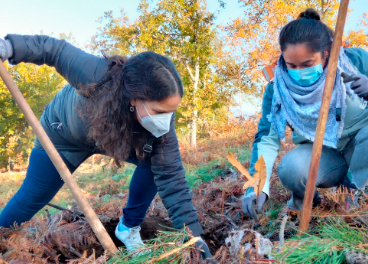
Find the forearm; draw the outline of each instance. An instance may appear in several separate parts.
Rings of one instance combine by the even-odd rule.
[[[107,71],[109,63],[105,58],[100,58],[85,52],[75,47],[64,40],[60,40],[46,36],[10,35],[6,35],[6,39],[10,41],[13,52],[12,57],[8,60],[12,64],[17,64],[21,62],[27,62],[39,65],[45,64],[49,66],[55,67],[58,73],[62,75],[72,86],[77,88],[81,85],[85,85],[89,83],[97,83]]]
[[[276,158],[278,154],[278,151],[281,145],[280,140],[277,135],[273,129],[272,128],[268,136],[263,137],[261,141],[258,145],[258,159],[262,156],[266,164],[267,175],[266,182],[264,186],[263,191],[264,192],[268,195],[269,195],[270,184],[270,180],[272,173],[273,168]]]

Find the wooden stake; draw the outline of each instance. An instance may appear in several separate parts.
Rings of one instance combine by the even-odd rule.
[[[321,155],[324,136],[330,103],[335,80],[336,72],[341,45],[344,27],[348,9],[349,0],[342,0],[340,4],[336,27],[330,54],[329,59],[327,73],[324,90],[315,136],[315,140],[313,145],[312,154],[309,170],[308,178],[304,197],[303,206],[301,217],[299,234],[301,234],[307,230],[309,225],[312,206],[312,204],[316,186],[316,182],[320,159]]]
[[[64,162],[35,115],[23,96],[16,84],[7,71],[3,63],[0,63],[0,76],[9,90],[21,110],[41,143],[63,180],[67,185],[85,216],[85,217],[92,228],[103,248],[109,252],[115,252],[118,250],[102,224],[78,186]]]

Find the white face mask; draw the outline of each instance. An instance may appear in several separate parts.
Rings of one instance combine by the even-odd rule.
[[[148,115],[148,116],[141,118],[137,107],[136,106],[138,116],[141,120],[141,124],[146,130],[150,132],[157,138],[162,136],[169,132],[170,128],[171,120],[173,113],[172,111],[171,113],[159,114],[151,116],[148,111],[143,102],[144,101],[141,101]]]

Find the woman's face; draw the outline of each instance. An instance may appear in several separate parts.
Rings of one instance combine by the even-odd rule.
[[[305,44],[298,44],[296,45],[288,45],[286,49],[283,53],[283,57],[285,61],[287,68],[294,70],[299,70],[315,66],[321,63],[323,68],[325,67],[328,54],[327,50],[323,59],[321,52],[314,52],[309,49]]]
[[[180,103],[182,98],[178,93],[177,95],[171,96],[166,98],[166,99],[159,101],[143,101],[136,99],[131,100],[131,105],[135,107],[138,111],[141,118],[143,118],[149,115],[153,116],[154,115],[160,114],[169,113],[176,111]],[[141,121],[137,114],[137,119],[140,123]],[[144,102],[144,107],[143,105]]]

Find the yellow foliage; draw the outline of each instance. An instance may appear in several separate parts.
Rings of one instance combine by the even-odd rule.
[[[16,104],[4,83],[0,80],[0,107],[1,111],[0,120],[0,168],[5,167],[9,161],[16,163],[20,163],[26,159],[32,147],[34,136],[22,113]],[[60,90],[65,84],[64,79],[57,73],[55,69],[45,65],[39,66],[32,64],[21,63],[14,66],[5,63],[6,68],[17,84],[36,116],[40,117],[45,107],[52,99],[58,90]]]
[[[226,32],[229,32],[229,38],[228,39],[233,47],[240,47],[243,57],[245,58],[243,63],[245,68],[249,69],[248,73],[252,82],[256,82],[262,79],[260,68],[269,65],[280,56],[280,52],[278,40],[279,33],[284,25],[297,18],[298,15],[307,8],[314,8],[320,12],[322,20],[333,29],[336,21],[340,1],[336,0],[327,0],[323,1],[317,0],[306,1],[300,0],[293,1],[277,0],[272,1],[256,0],[241,0],[239,1],[244,9],[244,13],[241,17],[233,19],[231,24],[225,27]]]
[[[346,40],[350,42],[354,48],[355,47],[368,48],[368,17],[367,13],[363,13],[363,17],[358,25],[361,27],[357,30],[350,30],[346,36]]]

